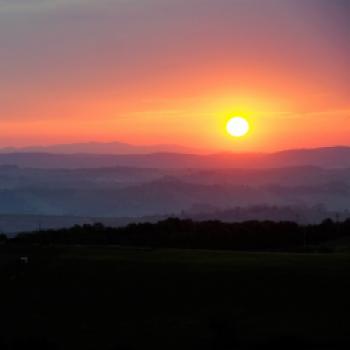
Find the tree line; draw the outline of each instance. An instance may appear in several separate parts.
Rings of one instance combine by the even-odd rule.
[[[1,241],[6,244],[54,244],[109,245],[132,246],[155,248],[160,247],[173,248],[245,250],[267,250],[274,251],[297,250],[301,249],[306,250],[340,238],[350,236],[350,219],[338,222],[328,219],[317,225],[301,225],[294,222],[250,221],[239,223],[230,223],[218,221],[205,221],[199,222],[187,219],[169,218],[157,223],[138,223],[130,224],[124,227],[115,228],[107,227],[99,223],[88,225],[77,225],[71,228],[55,230],[39,230],[31,233],[19,234],[12,239],[2,236]]]

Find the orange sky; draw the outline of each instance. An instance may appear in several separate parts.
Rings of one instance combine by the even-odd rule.
[[[130,2],[123,0],[76,1],[54,0],[48,5],[38,0],[14,1],[0,10],[0,69],[3,74],[0,83],[0,146],[16,146],[91,141],[118,141],[139,144],[174,143],[212,151],[270,151],[288,148],[312,147],[332,145],[350,145],[350,114],[349,95],[350,27],[347,20],[350,13],[349,1],[341,0],[268,0],[264,1],[256,0],[193,0],[183,1],[137,0]],[[238,139],[231,138],[225,131],[225,123],[229,116],[242,115],[248,118],[253,128],[246,137]]]

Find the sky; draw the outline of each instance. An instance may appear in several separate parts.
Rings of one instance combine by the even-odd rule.
[[[350,145],[350,20],[350,1],[345,0],[0,0],[0,146],[17,146],[94,141],[108,142],[117,141],[139,144],[177,144],[212,151],[242,151],[267,152],[284,149],[341,145]],[[236,139],[226,134],[225,124],[230,117],[239,115],[247,118],[251,125],[251,131],[244,137]]]

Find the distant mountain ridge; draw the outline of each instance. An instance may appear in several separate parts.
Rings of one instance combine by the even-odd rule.
[[[21,167],[44,168],[87,168],[120,167],[155,168],[165,169],[170,168],[178,169],[185,168],[211,169],[216,168],[277,168],[301,166],[314,166],[324,168],[350,168],[350,147],[330,147],[311,149],[289,150],[273,153],[224,153],[204,155],[184,153],[172,153],[164,152],[160,153],[136,154],[61,154],[37,152],[35,153],[19,152],[9,153],[0,153],[0,165],[12,165]]]
[[[163,152],[178,153],[197,153],[201,154],[206,153],[202,150],[178,145],[170,144],[142,145],[135,145],[119,142],[87,142],[85,143],[59,144],[44,146],[16,147],[8,147],[0,149],[0,153],[41,153],[64,154],[146,154]]]
[[[339,154],[335,148],[315,152],[292,152],[264,155],[244,155],[222,154],[207,156],[176,154],[124,155],[64,155],[41,153],[13,153],[0,155],[0,231],[12,232],[41,227],[66,227],[95,220],[112,223],[108,218],[117,218],[112,224],[120,224],[127,217],[136,222],[136,218],[186,215],[194,219],[247,220],[259,219],[290,220],[301,222],[319,222],[330,216],[336,220],[350,218],[350,166],[336,168],[336,165],[348,166],[349,150],[343,149],[338,159],[333,153]],[[280,166],[297,162],[320,162],[324,165],[331,164],[330,168],[311,166]]]

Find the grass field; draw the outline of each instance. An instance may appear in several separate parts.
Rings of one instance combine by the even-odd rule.
[[[2,247],[0,251],[1,315],[1,328],[0,343],[13,344],[17,341],[50,341],[51,345],[42,345],[42,348],[75,349],[211,349],[261,348],[264,344],[269,348],[299,348],[303,345],[314,349],[327,348],[332,349],[350,344],[350,254],[302,254],[246,253],[185,250],[148,250],[111,247],[82,247],[20,248],[16,247],[9,250]],[[29,256],[29,264],[21,264],[17,259],[22,255]]]

